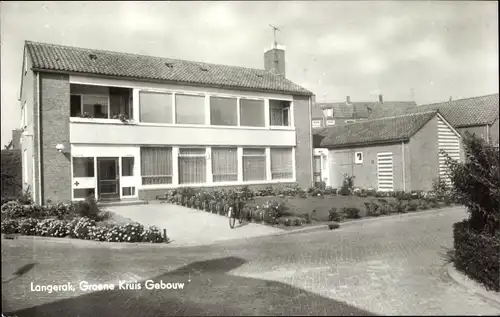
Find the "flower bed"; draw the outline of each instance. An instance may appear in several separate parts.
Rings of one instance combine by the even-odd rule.
[[[166,242],[159,228],[153,226],[146,229],[140,224],[136,223],[128,223],[120,225],[113,221],[108,219],[111,214],[100,210],[97,206],[95,200],[89,199],[85,201],[72,204],[61,204],[42,206],[34,204],[30,205],[22,205],[16,201],[11,201],[4,204],[1,208],[2,217],[1,228],[2,233],[7,234],[19,234],[33,236],[66,237],[87,240],[115,242],[146,242],[157,243]]]
[[[5,219],[1,224],[1,231],[5,234],[18,234],[36,236],[59,237],[69,237],[78,239],[99,241],[118,242],[142,242],[159,243],[164,242],[164,238],[161,233],[159,228],[152,226],[145,230],[141,224],[133,223],[117,226],[101,226],[95,221],[88,218],[82,217],[71,220],[45,219],[26,218],[14,219]]]

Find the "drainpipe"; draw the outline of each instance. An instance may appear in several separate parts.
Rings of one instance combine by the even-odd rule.
[[[489,136],[489,127],[490,127],[488,123],[486,126],[486,140],[488,144],[490,143]]]
[[[403,170],[402,168],[403,182],[403,191],[406,191],[406,183],[405,166],[405,159],[404,146],[404,142],[401,143],[402,147],[402,162]]]
[[[41,169],[42,165],[41,154],[41,120],[40,115],[41,111],[40,110],[41,106],[40,89],[40,74],[41,73],[37,72],[37,107],[38,125],[37,123],[38,139],[37,141],[38,145],[38,168],[39,168],[38,172],[39,176],[38,197],[38,202],[41,206],[42,204],[42,174]]]
[[[312,96],[309,96],[309,107],[308,112],[309,116],[308,120],[309,124],[309,133],[311,150],[312,150],[310,154],[310,174],[311,176],[310,183],[312,187],[314,184],[314,175],[313,177],[314,171],[313,163],[314,157],[313,143],[312,126],[312,111],[311,113],[312,105]]]

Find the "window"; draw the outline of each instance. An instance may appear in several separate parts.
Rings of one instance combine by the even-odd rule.
[[[362,164],[363,162],[363,153],[361,152],[355,152],[355,163],[358,164]]]
[[[326,120],[326,125],[329,126],[335,125],[335,120]]]
[[[265,149],[259,148],[243,148],[243,181],[254,181],[265,180],[267,179],[266,166],[266,156]]]
[[[238,126],[237,109],[237,98],[210,97],[210,111],[211,125]]]
[[[70,100],[70,113],[71,117],[77,117],[81,116],[82,112],[82,99],[81,95],[71,95]]]
[[[92,157],[73,157],[73,177],[94,177],[94,158]]]
[[[355,120],[345,120],[345,123],[355,123]]]
[[[326,110],[326,116],[331,117],[333,117],[333,109],[331,108],[327,109]]]
[[[205,96],[188,95],[176,94],[175,97],[176,123],[183,124],[205,124]]]
[[[121,115],[125,115],[129,118],[132,118],[133,114],[131,98],[130,99],[131,93],[131,89],[126,88],[122,88],[111,87],[109,88],[110,102],[110,119],[117,119]]]
[[[173,119],[172,108],[173,107],[172,94],[164,93],[151,92],[141,91],[139,94],[140,120],[141,122],[152,123],[173,123]]]
[[[312,120],[312,127],[321,127],[321,120]]]
[[[240,126],[264,127],[265,125],[264,100],[260,100],[240,99]]]
[[[179,158],[178,162],[179,166],[179,184],[197,184],[206,183],[206,148],[179,148]]]
[[[108,114],[109,106],[109,97],[104,95],[82,95],[82,108],[83,114],[87,114],[93,118],[105,118],[105,119],[109,118],[109,112]]]
[[[237,148],[212,148],[212,166],[213,182],[217,182],[238,181],[238,167]]]
[[[141,169],[142,183],[143,185],[164,184],[172,184],[172,148],[166,147],[141,147]]]
[[[289,126],[290,120],[289,116],[290,112],[290,102],[288,101],[273,100],[269,100],[270,118],[270,126]]]
[[[135,187],[123,187],[122,190],[122,196],[134,196],[135,194]]]
[[[134,164],[134,157],[122,157],[122,176],[133,176]]]
[[[22,161],[23,169],[23,177],[24,183],[28,183],[28,154],[26,148],[23,152],[23,163]]]
[[[87,198],[91,196],[95,196],[95,189],[93,188],[83,188],[79,189],[73,189],[74,199],[83,199]]]
[[[278,179],[293,179],[293,171],[294,165],[293,167],[292,149],[290,148],[283,149],[279,148],[271,148],[270,153],[271,151],[271,175],[273,180]]]

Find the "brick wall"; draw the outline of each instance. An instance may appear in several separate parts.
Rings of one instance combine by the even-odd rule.
[[[410,155],[411,173],[411,188],[408,190],[431,190],[432,186],[433,180],[437,178],[439,174],[438,151],[438,131],[437,127],[438,123],[438,117],[436,116],[412,137],[409,144],[410,150],[409,157]]]
[[[312,186],[312,162],[313,152],[311,131],[310,104],[310,97],[306,96],[294,96],[293,103],[294,101],[294,114],[296,133],[296,138],[297,144],[295,153],[296,165],[296,178],[298,185],[304,188]]]
[[[70,149],[69,116],[70,110],[70,91],[69,76],[60,74],[40,73],[41,123],[42,173],[42,195],[43,203],[51,202],[71,201],[71,164],[69,151]],[[61,153],[56,148],[57,144],[64,144],[66,153]]]

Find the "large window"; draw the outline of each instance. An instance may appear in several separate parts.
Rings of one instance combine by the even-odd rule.
[[[73,177],[94,177],[94,158],[92,157],[73,157]]]
[[[164,184],[172,184],[172,148],[166,147],[141,147],[141,169],[142,183],[143,185]]]
[[[293,179],[293,171],[294,165],[293,167],[292,148],[271,148],[270,153],[271,151],[271,174],[273,180],[278,179]]]
[[[240,126],[265,127],[265,120],[264,101],[260,100],[240,99],[240,114],[241,120]]]
[[[267,176],[266,171],[266,156],[265,149],[261,148],[243,148],[243,181],[257,181],[266,180]]]
[[[237,148],[212,148],[212,166],[213,182],[217,182],[238,181],[238,167]]]
[[[200,184],[206,182],[206,148],[179,148],[179,158],[178,162],[179,166],[179,184]]]
[[[172,106],[172,95],[167,93],[162,93],[141,91],[139,96],[140,116],[140,121],[148,123],[173,123]]]
[[[177,94],[175,94],[176,104],[175,103],[176,110],[176,123],[183,124],[205,124],[205,97],[203,96]]]
[[[104,95],[82,95],[82,116],[89,116],[93,118],[102,118],[107,119],[109,110],[109,97]]]
[[[238,126],[237,109],[237,98],[210,97],[210,111],[211,125]]]

